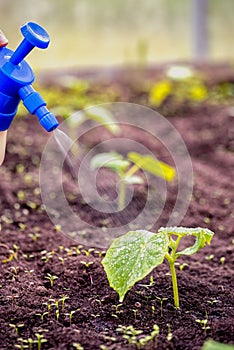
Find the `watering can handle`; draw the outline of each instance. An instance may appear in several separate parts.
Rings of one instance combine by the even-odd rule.
[[[16,65],[18,65],[33,48],[36,47],[43,49],[47,48],[49,44],[50,40],[49,34],[46,31],[46,30],[36,23],[32,22],[27,23],[21,27],[21,32],[24,37],[23,41],[22,41],[13,54],[10,59],[10,62]]]

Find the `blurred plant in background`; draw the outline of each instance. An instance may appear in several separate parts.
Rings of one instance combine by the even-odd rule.
[[[73,113],[88,107],[102,103],[117,102],[121,102],[125,101],[149,106],[154,109],[156,109],[166,117],[171,116],[182,111],[207,103],[216,105],[221,104],[232,105],[234,102],[234,82],[225,80],[213,82],[190,66],[186,65],[173,65],[164,70],[164,74],[151,76],[150,79],[146,77],[145,72],[140,69],[141,74],[138,74],[138,70],[120,76],[116,81],[114,76],[108,81],[92,80],[88,80],[70,76],[65,76],[57,77],[55,83],[50,85],[41,84],[35,88],[45,97],[49,109],[56,115],[65,119],[72,115]],[[25,116],[27,112],[21,103],[19,109],[18,116]]]
[[[186,66],[172,66],[165,71],[165,76],[160,80],[151,85],[149,92],[149,103],[151,107],[159,108],[168,103],[176,105],[183,103],[194,105],[209,101],[209,103],[227,103],[229,104],[234,102],[234,82],[224,82],[213,84],[210,86],[206,79],[200,74],[194,71],[192,67],[184,65]]]
[[[157,82],[152,86],[149,92],[149,102],[151,106],[158,107],[163,104],[166,99],[170,97],[177,102],[182,102],[186,100],[193,102],[200,102],[205,101],[208,97],[208,91],[204,81],[199,76],[194,73],[193,69],[188,66],[172,66],[165,72],[165,79]]]
[[[61,117],[65,119],[67,118],[76,111],[83,109],[89,106],[107,102],[115,102],[118,98],[118,92],[113,88],[115,87],[106,88],[106,90],[101,89],[97,89],[96,84],[92,83],[87,80],[72,78],[66,79],[65,76],[62,82],[61,80],[58,84],[50,86],[37,86],[36,89],[41,92],[42,95],[46,97],[47,106],[54,114]],[[18,116],[22,116],[27,113],[25,109],[21,103],[18,113]]]

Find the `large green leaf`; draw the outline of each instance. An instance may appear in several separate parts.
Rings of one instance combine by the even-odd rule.
[[[124,235],[114,240],[107,252],[105,257],[102,262],[108,278],[110,286],[119,294],[120,302],[122,302],[127,291],[138,281],[142,279],[150,273],[155,267],[163,262],[165,255],[168,251],[169,239],[165,233],[160,233],[156,234],[145,230],[138,230],[136,231],[131,231]]]
[[[99,168],[104,167],[108,168],[119,174],[127,169],[130,164],[130,162],[129,161],[124,159],[122,155],[117,153],[118,152],[110,152],[108,153],[101,153],[94,156],[91,161],[90,164],[91,169],[95,169]]]
[[[149,155],[142,155],[138,153],[134,152],[129,152],[127,156],[130,161],[134,163],[140,168],[147,171],[152,174],[159,177],[163,178],[167,181],[171,181],[175,176],[175,169],[172,167],[163,162],[161,162],[155,159]]]
[[[107,109],[100,106],[94,106],[96,107],[92,107],[85,110],[87,117],[101,124],[107,129],[111,132],[116,135],[119,134],[120,130],[120,128],[118,124],[116,122],[114,117],[111,112]]]
[[[206,244],[210,244],[212,238],[214,234],[211,230],[198,227],[196,228],[175,227],[167,227],[165,228],[160,228],[159,231],[165,233],[170,236],[171,235],[175,235],[183,237],[186,236],[194,236],[196,239],[194,245],[176,253],[176,256],[183,255],[191,255],[195,253],[199,250],[203,248]]]
[[[206,341],[203,346],[201,350],[234,350],[234,345],[224,344],[214,341],[210,339]]]

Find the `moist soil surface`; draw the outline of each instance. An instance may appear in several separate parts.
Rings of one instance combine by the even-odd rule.
[[[203,343],[209,338],[225,343],[234,343],[234,221],[233,122],[229,106],[204,103],[186,108],[182,107],[169,119],[182,136],[191,156],[194,174],[194,189],[190,205],[186,214],[180,225],[190,227],[207,227],[216,233],[210,245],[193,256],[180,258],[177,268],[180,302],[180,310],[173,307],[173,297],[168,264],[164,263],[143,280],[137,283],[127,294],[124,302],[120,305],[117,293],[109,287],[101,262],[105,253],[104,249],[82,246],[54,227],[47,215],[41,200],[38,177],[41,153],[48,138],[36,121],[32,122],[32,116],[16,119],[9,132],[6,159],[0,170],[0,207],[1,221],[0,246],[0,350],[22,348],[40,349],[38,338],[42,337],[41,349],[82,349],[88,350],[103,349],[140,349],[139,339],[151,333],[155,324],[159,326],[159,335],[140,348],[144,349],[201,349]],[[96,212],[94,216],[78,197],[76,201],[71,201],[72,207],[83,215],[89,223],[91,217],[93,225],[100,229],[102,221]],[[131,325],[142,333],[128,340],[117,327]],[[174,196],[173,189],[169,194],[169,203],[157,223],[157,228],[164,225]],[[119,88],[125,100],[126,84],[119,81]],[[135,203],[141,202],[139,191],[136,195]],[[133,94],[131,100],[137,102],[138,97]],[[196,320],[205,320],[206,327]],[[52,281],[48,280],[50,275],[57,277]],[[136,210],[140,210],[137,203]]]

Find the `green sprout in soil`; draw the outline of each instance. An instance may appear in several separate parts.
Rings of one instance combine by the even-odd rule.
[[[169,342],[172,340],[173,336],[172,332],[171,331],[171,325],[169,324],[167,324],[168,329],[167,340]]]
[[[75,343],[77,342],[73,343],[72,342],[72,347],[73,345],[74,349],[79,350],[84,350],[84,347],[79,343]]]
[[[166,259],[170,267],[175,307],[179,309],[179,297],[175,264],[176,260],[182,255],[190,255],[194,254],[211,242],[214,233],[208,229],[200,228],[168,227],[166,228],[161,228],[155,233],[144,230],[131,231],[120,237],[115,239],[107,251],[106,255],[102,262],[110,285],[119,295],[120,302],[122,302],[128,290],[133,287],[135,283],[141,280],[145,277],[157,266],[161,264]],[[195,236],[195,243],[181,251],[177,250],[182,239]]]
[[[81,261],[79,262],[87,268],[91,267],[90,266],[94,264],[94,262],[92,261],[86,262],[88,261]]]
[[[65,260],[66,262],[67,258],[59,257],[58,256],[59,262],[60,260],[63,266],[65,265]]]
[[[59,278],[56,276],[50,275],[52,274],[47,273],[47,276],[45,276],[45,279],[48,279],[50,283],[50,286],[53,287],[54,281],[55,280]]]
[[[20,324],[9,324],[9,326],[13,328],[17,336],[19,335],[19,329],[25,326],[24,325],[23,323],[18,323]]]
[[[72,319],[75,312],[80,310],[80,308],[78,308],[78,309],[70,311],[70,313],[65,313],[65,315],[69,317],[69,322],[71,327],[72,321]]]
[[[211,328],[207,325],[208,321],[208,315],[206,311],[206,318],[204,319],[196,319],[196,322],[199,323],[204,331],[205,337],[206,335],[207,330],[208,330]]]
[[[13,261],[11,260],[16,260],[17,262],[18,258],[18,253],[19,247],[15,244],[13,244],[13,249],[9,249],[8,251],[9,253],[9,257],[3,260],[2,259],[2,263],[7,263]]]
[[[40,350],[41,350],[42,346],[43,343],[47,342],[47,340],[42,334],[36,333],[35,334],[35,335],[37,339],[36,338],[35,342],[37,345],[37,349]]]
[[[41,321],[44,321],[45,316],[49,314],[49,312],[45,312],[43,313],[36,313],[35,315],[40,317]]]
[[[101,168],[102,167],[107,168],[111,170],[116,173],[118,177],[120,182],[119,189],[118,210],[123,210],[125,205],[126,197],[126,186],[131,184],[132,185],[138,185],[143,183],[143,178],[135,174],[139,169],[144,170],[156,176],[163,178],[167,181],[171,181],[175,177],[175,172],[174,168],[166,164],[155,159],[149,155],[142,155],[138,153],[134,152],[128,152],[126,159],[120,154],[116,152],[110,152],[108,153],[101,153],[96,155],[92,158],[90,166],[92,170]]]
[[[150,343],[152,344],[157,338],[159,334],[159,327],[156,323],[154,326],[153,324],[153,329],[149,335],[143,335],[143,331],[135,329],[132,325],[128,326],[119,325],[116,331],[123,334],[122,337],[128,341],[128,344],[132,344],[136,345],[137,349],[141,349],[141,348],[146,346],[146,344]]]
[[[25,339],[21,338],[16,339],[21,343],[19,344],[15,344],[14,347],[20,349],[28,349],[30,350],[35,349],[40,350],[42,349],[42,345],[47,342],[47,340],[44,336],[39,333],[36,333],[35,335],[36,339],[30,338]],[[36,344],[37,346],[36,348],[32,346],[34,345],[32,344]]]
[[[62,312],[64,312],[65,306],[65,301],[69,299],[69,297],[67,295],[63,294],[62,294],[59,300],[61,302],[62,308]]]
[[[156,299],[160,301],[160,307],[161,317],[163,313],[163,302],[167,300],[168,300],[168,298],[158,297],[156,295]]]

